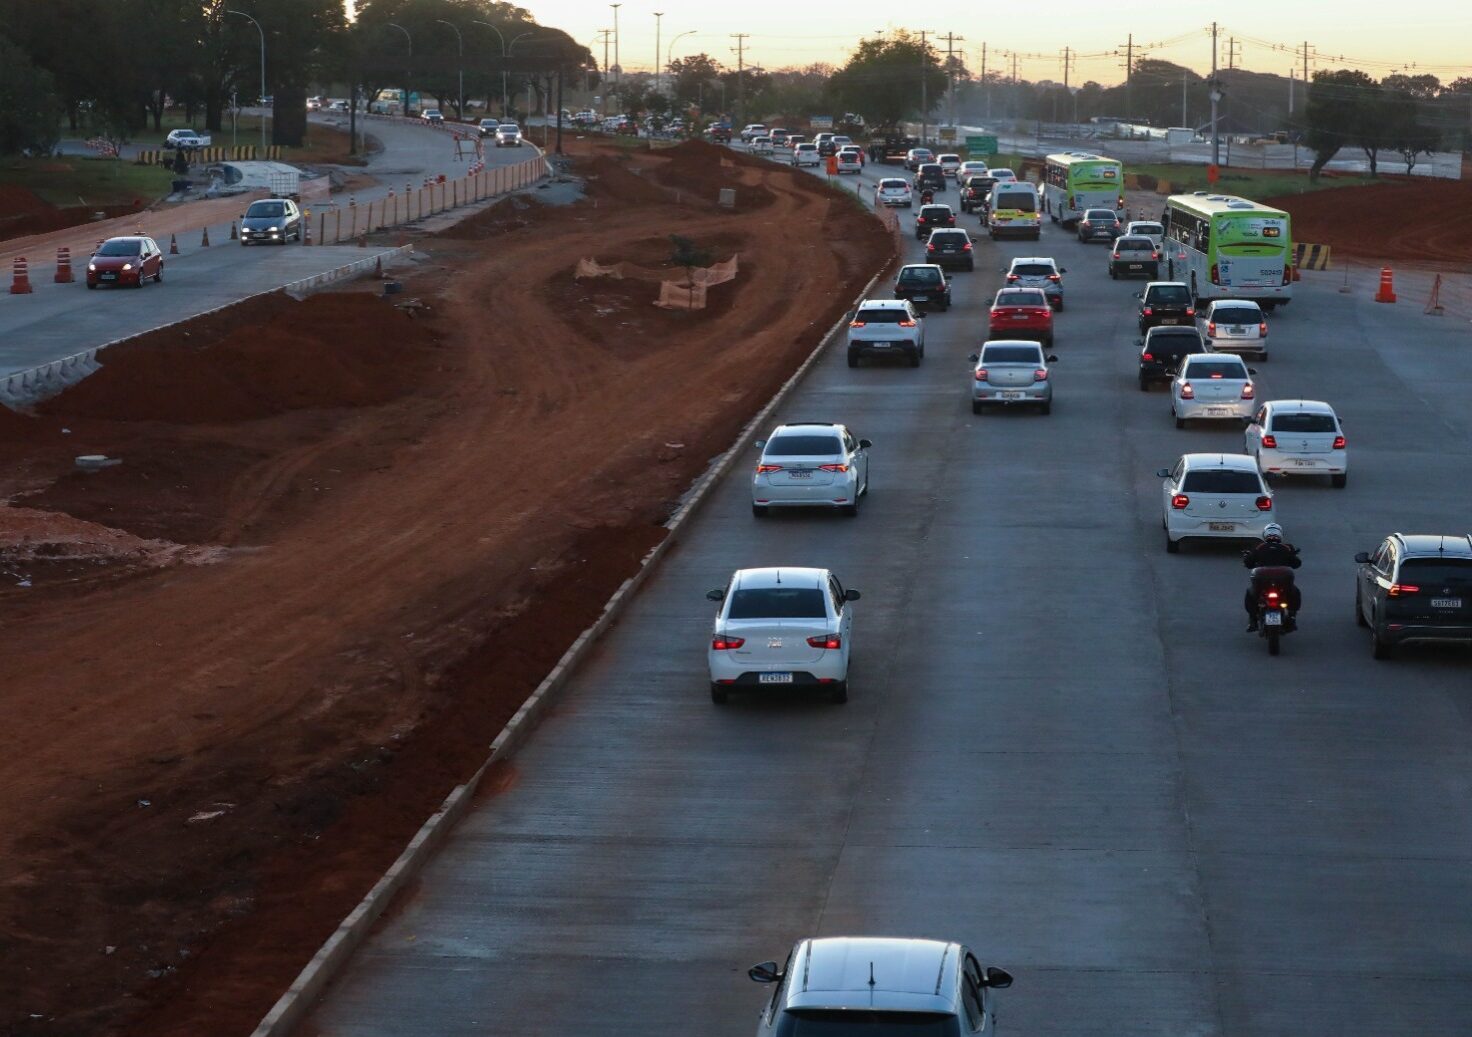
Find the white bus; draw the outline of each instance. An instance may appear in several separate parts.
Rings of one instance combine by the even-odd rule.
[[[1043,206],[1054,222],[1073,227],[1088,208],[1111,209],[1122,222],[1125,217],[1124,174],[1121,162],[1097,154],[1084,152],[1067,152],[1047,156],[1043,176]]]
[[[1164,246],[1169,280],[1187,282],[1199,313],[1208,302],[1219,299],[1254,300],[1267,309],[1288,304],[1292,295],[1292,254],[1290,214],[1235,196],[1193,194],[1171,196],[1167,199]]]

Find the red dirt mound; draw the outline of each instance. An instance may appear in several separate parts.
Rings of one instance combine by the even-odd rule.
[[[40,407],[42,413],[75,417],[191,424],[248,420],[301,409],[368,406],[395,399],[419,381],[418,369],[435,363],[435,338],[414,319],[369,294],[323,294],[298,303],[283,295],[245,303],[223,312],[234,316],[217,335],[169,329],[108,350],[102,356],[103,369]],[[355,328],[351,336],[342,334],[344,327]]]
[[[638,204],[671,204],[674,194],[631,168],[631,162],[620,157],[598,155],[590,159],[576,163],[574,173],[586,179],[585,193],[591,198]]]
[[[1263,200],[1291,214],[1294,241],[1330,245],[1334,251],[1386,261],[1472,263],[1472,182],[1430,179],[1328,189]]]
[[[61,230],[92,221],[96,212],[103,212],[107,218],[127,215],[139,210],[134,206],[95,206],[56,208],[23,186],[0,184],[0,240],[4,240]]]
[[[769,164],[700,141],[690,141],[669,149],[652,152],[649,158],[663,160],[653,167],[653,175],[662,183],[696,195],[701,200],[712,205],[717,204],[721,188],[736,189],[737,209],[745,211],[766,208],[777,199],[772,190],[760,182],[760,177],[753,176],[752,164],[761,162],[761,169],[771,175],[783,172]]]

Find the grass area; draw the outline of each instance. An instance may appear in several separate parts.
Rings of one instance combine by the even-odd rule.
[[[1306,171],[1260,170],[1238,167],[1222,167],[1220,179],[1214,186],[1208,183],[1205,165],[1179,163],[1134,165],[1126,163],[1126,173],[1142,174],[1169,181],[1175,193],[1208,190],[1251,198],[1264,198],[1374,182],[1367,176],[1344,174],[1325,175],[1317,181],[1310,181]]]
[[[282,153],[283,161],[301,163],[325,162],[348,164],[363,164],[360,160],[349,157],[349,139],[346,130],[308,122],[304,147],[285,147]],[[227,112],[220,132],[210,132],[213,146],[254,145],[260,142],[261,117],[242,115],[234,124]],[[154,130],[151,118],[147,128],[136,131],[128,143],[144,148],[159,148],[171,130],[185,128],[206,132],[202,116],[195,119],[192,124],[179,112],[165,112],[161,130]],[[268,116],[265,120],[267,143],[271,135],[271,120]],[[85,138],[93,134],[84,128],[77,135]]]
[[[139,198],[147,205],[168,193],[172,174],[164,167],[145,167],[113,159],[69,157],[35,158],[12,158],[0,163],[0,182],[28,188],[47,202],[60,207],[125,205]]]

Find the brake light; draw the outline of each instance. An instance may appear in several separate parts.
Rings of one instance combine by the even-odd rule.
[[[1249,382],[1244,385],[1241,392],[1241,399],[1252,399],[1255,394],[1255,390],[1253,384]]]
[[[727,637],[718,635],[712,638],[712,649],[718,651],[739,649],[744,643],[745,638]]]
[[[1180,393],[1182,399],[1194,399],[1194,390],[1189,382],[1183,382],[1181,386]]]
[[[1260,496],[1256,498],[1256,506],[1259,511],[1271,511],[1273,504],[1271,496]]]
[[[1048,275],[1048,279],[1053,282],[1061,282],[1061,276],[1057,273]]]
[[[841,636],[836,633],[831,634],[819,635],[807,638],[808,645],[815,648],[827,650],[837,650],[841,648]]]
[[[1160,258],[1160,251],[1152,251],[1152,260],[1158,261]]]
[[[1276,606],[1279,599],[1279,593],[1276,589],[1267,590],[1266,598],[1270,605]]]
[[[899,327],[915,327],[917,323],[913,320],[904,320],[897,322]]]
[[[1195,317],[1195,312],[1194,307],[1189,306],[1186,308],[1185,315],[1188,317]]]
[[[1154,358],[1152,354],[1147,352],[1142,354],[1141,359],[1143,361],[1149,361],[1153,362]]]
[[[1419,593],[1420,589],[1418,585],[1394,584],[1388,588],[1388,596],[1393,597],[1398,597],[1411,595]]]
[[[820,470],[828,472],[835,472],[840,473],[847,472],[849,467],[846,463],[831,463],[818,466]]]
[[[1264,435],[1261,440],[1261,447],[1269,449],[1277,449],[1276,437],[1270,434],[1268,435]]]
[[[861,328],[866,326],[866,322],[862,321],[855,320],[850,323],[850,328]]]
[[[984,368],[980,368],[975,371],[975,380],[978,382],[983,382],[988,380],[988,371]]]
[[[1224,374],[1217,372],[1210,375],[1211,379],[1222,379]]]
[[[1007,274],[1007,282],[1015,282],[1020,280],[1020,276],[1015,274]]]
[[[1048,376],[1048,370],[1041,368],[1039,368],[1034,370],[1034,378],[1035,382],[1039,382],[1047,380]]]
[[[1125,199],[1122,193],[1118,196],[1116,208],[1122,211],[1125,207]]]
[[[1346,445],[1346,439],[1342,434],[1335,437],[1332,445],[1333,449],[1345,449]]]
[[[966,242],[963,248],[963,251],[969,252],[973,250],[973,246],[971,242]]]
[[[756,470],[757,474],[767,474],[783,470],[781,465],[761,463],[757,466]]]
[[[1267,323],[1264,321],[1259,323],[1259,332],[1260,336],[1265,338],[1268,332],[1267,329]]]
[[[1215,336],[1216,332],[1216,325],[1214,321],[1208,321],[1207,328],[1208,336]]]
[[[1147,317],[1153,315],[1153,308],[1149,306],[1145,306],[1142,311],[1142,314]]]
[[[1212,263],[1210,269],[1209,278],[1212,284],[1219,284],[1219,268],[1217,263]]]
[[[927,252],[932,253],[936,251],[936,246],[933,244],[927,244]]]
[[[1174,495],[1171,500],[1171,507],[1176,510],[1184,510],[1189,504],[1189,496],[1179,493]]]

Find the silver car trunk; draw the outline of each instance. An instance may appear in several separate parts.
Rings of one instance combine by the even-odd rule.
[[[1035,382],[1035,371],[1039,369],[1038,364],[1005,363],[988,363],[983,365],[987,373],[987,384],[997,387],[1006,388],[1030,386]]]

